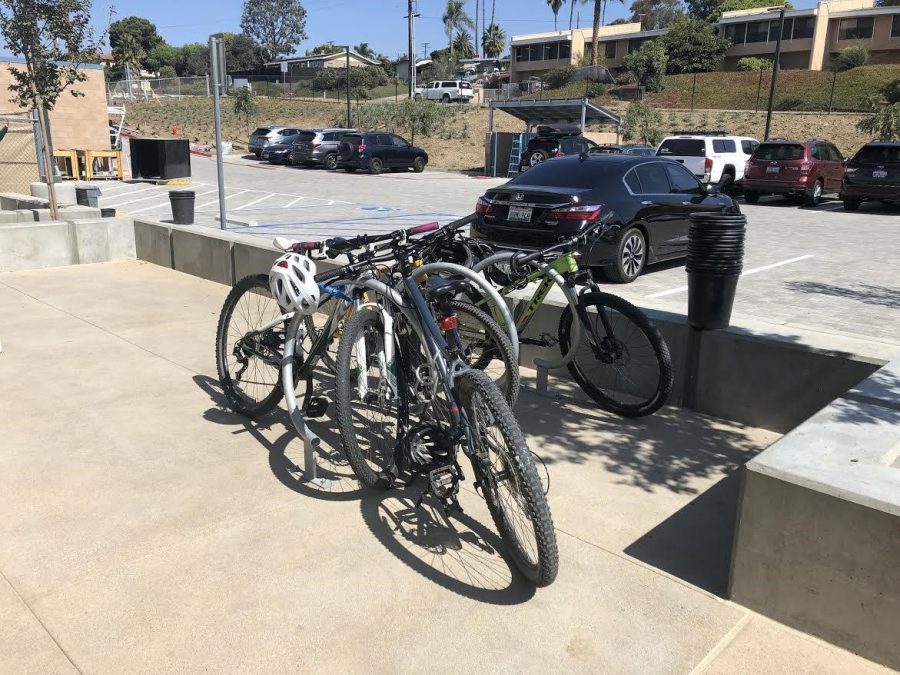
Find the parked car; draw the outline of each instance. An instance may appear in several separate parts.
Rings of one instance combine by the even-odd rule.
[[[622,146],[616,145],[598,145],[589,149],[589,154],[623,154],[624,150],[623,150]]]
[[[701,182],[716,184],[721,192],[728,192],[742,181],[747,160],[760,143],[751,137],[730,136],[722,132],[696,131],[698,132],[680,132],[663,140],[657,151],[658,156],[674,160],[685,165]]]
[[[656,148],[648,145],[634,144],[621,146],[625,155],[626,154],[641,156],[652,156],[656,155]]]
[[[900,202],[900,142],[870,142],[865,145],[847,162],[840,195],[845,209],[853,211],[858,209],[862,201],[871,200],[894,203]]]
[[[615,155],[558,158],[538,165],[501,186],[487,191],[476,203],[476,220],[472,227],[472,235],[509,247],[531,250],[549,246],[563,238],[572,236],[598,220],[604,224],[595,239],[581,250],[583,263],[614,281],[625,283],[635,280],[648,264],[686,256],[690,214],[697,212],[740,213],[739,207],[729,196],[719,193],[715,187],[704,185],[680,163],[656,157],[650,158],[621,154]]]
[[[250,136],[248,146],[250,151],[258,158],[260,158],[263,150],[268,146],[282,143],[288,138],[298,133],[299,129],[291,127],[279,126],[270,126],[258,127]]]
[[[327,128],[321,129],[301,130],[297,136],[298,140],[293,146],[289,161],[293,165],[301,165],[310,166],[321,165],[330,170],[337,169],[338,155],[340,142],[344,135],[355,130],[342,128]]]
[[[382,132],[356,132],[344,135],[339,145],[338,167],[351,174],[362,168],[374,175],[379,174],[386,168],[392,171],[406,170],[411,168],[418,173],[423,172],[428,161],[428,154],[421,148],[414,146],[398,135]]]
[[[776,139],[760,144],[746,164],[743,186],[745,202],[755,204],[761,195],[778,194],[803,201],[806,206],[815,206],[819,204],[824,193],[839,192],[844,171],[844,157],[832,143],[823,139],[786,140]]]
[[[463,80],[454,80],[452,81],[434,81],[423,87],[417,87],[414,96],[415,99],[424,98],[427,100],[440,101],[446,103],[453,101],[463,103],[467,103],[474,97],[474,90],[471,82]]]
[[[582,136],[580,127],[573,125],[563,124],[565,125],[542,125],[537,127],[537,136],[530,139],[521,155],[519,171],[524,171],[550,158],[594,152],[600,146]]]
[[[300,142],[302,132],[288,137],[283,142],[266,146],[261,153],[260,157],[263,161],[267,161],[272,164],[291,164],[290,157],[295,147],[296,143]]]

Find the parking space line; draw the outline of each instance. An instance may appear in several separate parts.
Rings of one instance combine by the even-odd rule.
[[[158,199],[161,195],[157,192],[158,193],[136,199],[127,200],[123,202],[118,202],[109,205],[112,207],[119,208],[125,205],[145,201],[152,199]],[[168,190],[165,191],[167,195]]]
[[[136,190],[135,190],[120,194],[114,195],[109,199],[117,200],[123,197],[127,197],[136,194],[153,190],[157,190],[159,186],[151,186]],[[101,199],[105,199],[108,198],[103,195],[101,189]]]
[[[298,202],[307,198],[303,196],[301,196],[292,201],[283,207],[284,208],[289,208]]]
[[[276,196],[276,193],[268,193],[263,196],[257,199],[251,201],[247,203],[235,208],[236,211],[244,210],[256,204]]]
[[[771,264],[745,271],[739,276],[744,277],[790,264],[815,257],[811,253],[801,256]],[[647,295],[646,298],[659,298],[683,292],[688,290],[688,285]]]
[[[216,204],[218,204],[218,198],[216,199],[194,207],[198,210],[202,208]],[[229,199],[232,197],[248,192],[248,190],[241,190],[239,191],[225,196],[225,200]]]

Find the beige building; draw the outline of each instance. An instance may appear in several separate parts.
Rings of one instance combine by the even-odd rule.
[[[271,68],[278,67],[285,68],[282,64],[286,64],[287,72],[291,75],[312,77],[318,70],[325,68],[345,68],[347,64],[347,56],[345,50],[333,54],[302,57],[292,57],[266,63],[265,66]],[[380,65],[379,60],[368,58],[350,49],[349,66],[354,67],[375,66]]]
[[[827,67],[833,57],[848,45],[862,44],[870,49],[874,63],[900,63],[900,7],[874,7],[874,0],[821,0],[815,8],[786,11],[781,64],[784,68],[821,70]],[[575,30],[516,36],[512,37],[511,60],[511,81],[521,81],[559,67],[579,64],[584,56],[590,54],[592,30],[588,28]],[[780,27],[779,13],[760,9],[725,12],[719,22],[719,32],[733,43],[723,62],[723,70],[735,70],[739,59],[746,56],[773,57]],[[625,56],[639,48],[645,42],[663,35],[665,30],[642,31],[639,22],[601,27],[599,35],[599,48],[606,66],[613,69],[621,66]]]

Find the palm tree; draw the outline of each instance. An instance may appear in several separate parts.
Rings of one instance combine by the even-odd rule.
[[[590,63],[591,66],[596,66],[598,62],[599,40],[599,29],[600,25],[603,0],[594,0],[593,22],[591,62]]]
[[[451,57],[454,57],[454,33],[463,31],[474,28],[474,23],[470,17],[465,12],[463,0],[447,0],[446,9],[442,19],[447,37]]]
[[[580,4],[585,4],[590,0],[570,0],[570,7],[569,30],[573,29],[574,22],[574,18],[575,8],[576,2],[580,2]]]
[[[482,37],[482,44],[486,56],[494,58],[498,58],[504,50],[506,45],[506,35],[502,28],[492,22],[485,30]]]
[[[375,58],[376,54],[374,50],[371,48],[367,42],[363,42],[358,45],[352,49],[362,56],[369,58]]]
[[[553,12],[554,16],[554,31],[558,30],[557,29],[557,22],[558,14],[565,0],[546,0],[548,5]]]
[[[474,21],[475,24],[474,28],[475,50],[475,55],[478,56],[480,55],[479,46],[479,20],[480,0],[476,0],[475,16]],[[481,28],[484,28],[483,24]]]
[[[141,61],[147,56],[137,38],[133,34],[125,33],[120,39],[116,47],[113,51],[113,57],[117,64],[125,69],[126,80],[130,80],[131,73],[134,72],[139,76],[141,69]]]
[[[452,43],[453,51],[461,58],[471,58],[475,54],[471,39],[471,36],[468,31],[459,31]]]

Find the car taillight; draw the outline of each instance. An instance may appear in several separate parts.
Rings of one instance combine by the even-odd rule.
[[[808,173],[812,168],[812,164],[810,163],[805,162],[800,165],[800,171],[803,173]]]
[[[483,197],[479,197],[476,203],[475,211],[479,214],[486,214],[492,212],[494,207],[492,203]]]
[[[710,157],[705,159],[704,168],[706,173],[710,173],[712,171],[713,165],[713,161]]]
[[[581,205],[561,208],[552,210],[546,213],[545,220],[554,221],[575,220],[580,221],[584,220],[589,221],[595,221],[601,214],[603,204],[585,204]]]
[[[360,143],[358,147],[358,151],[360,154],[364,153],[365,150],[367,146],[363,143]]]
[[[553,155],[555,157],[562,157],[566,155],[560,150],[556,150]]]
[[[845,172],[846,174],[850,174],[854,173],[858,171],[858,167],[856,165],[852,164],[847,164],[845,168]]]

